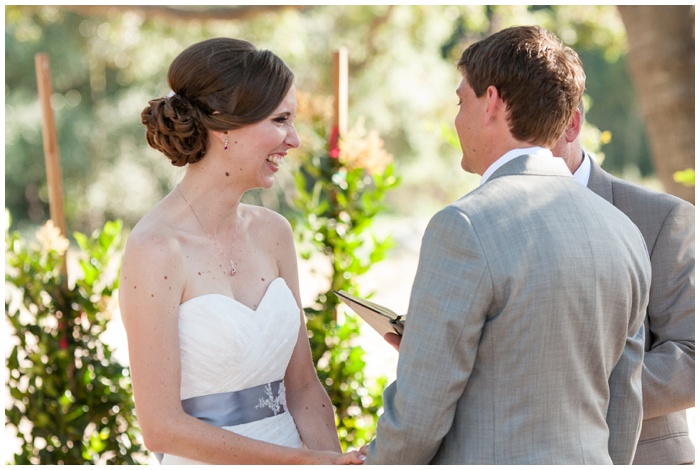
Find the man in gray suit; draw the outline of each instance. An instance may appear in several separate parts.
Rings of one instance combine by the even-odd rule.
[[[577,181],[620,209],[637,225],[646,241],[652,266],[652,279],[649,302],[645,319],[645,350],[642,380],[644,419],[640,438],[633,464],[694,464],[695,450],[689,435],[685,410],[694,406],[695,388],[694,349],[695,327],[695,253],[694,249],[695,211],[693,205],[674,196],[653,191],[616,178],[603,170],[582,148],[579,136],[583,120],[583,106],[579,106],[567,129],[553,150],[554,155],[562,157]]]
[[[585,78],[578,55],[547,31],[534,26],[505,29],[468,47],[458,65],[463,77],[457,92],[460,104],[455,123],[463,151],[462,169],[482,175],[481,186],[439,212],[431,220],[424,234],[401,345],[396,381],[384,392],[384,413],[379,419],[376,439],[368,445],[366,464],[594,464],[631,463],[642,420],[641,374],[643,349],[643,319],[648,299],[651,269],[643,237],[633,223],[618,210],[576,182],[562,160],[555,158],[549,150],[565,130],[584,92]]]

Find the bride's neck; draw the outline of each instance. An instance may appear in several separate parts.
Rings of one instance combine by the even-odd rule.
[[[242,194],[237,192],[233,187],[225,187],[185,177],[176,187],[173,191],[175,197],[180,199],[191,211],[195,213],[201,223],[207,227],[215,228],[237,216]]]

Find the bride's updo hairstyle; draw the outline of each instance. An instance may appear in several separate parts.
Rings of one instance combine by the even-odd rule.
[[[146,138],[150,146],[166,155],[176,167],[201,160],[208,148],[208,130],[217,131],[233,130],[262,121],[278,107],[293,84],[294,75],[279,57],[267,50],[259,50],[247,41],[227,38],[214,38],[194,44],[178,55],[169,68],[167,81],[172,91],[168,96],[149,101],[149,105],[141,113],[142,122],[146,127]]]

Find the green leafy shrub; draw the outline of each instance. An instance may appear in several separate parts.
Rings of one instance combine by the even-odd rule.
[[[338,322],[339,302],[332,290],[345,290],[354,294],[369,297],[368,293],[359,292],[358,280],[373,264],[382,260],[393,244],[390,237],[379,239],[369,233],[373,218],[387,208],[383,204],[386,193],[399,185],[391,156],[383,148],[383,143],[375,132],[366,132],[361,123],[338,140],[337,130],[328,135],[324,113],[302,96],[300,100],[300,130],[306,125],[310,134],[304,137],[308,151],[300,157],[299,170],[296,174],[297,196],[294,203],[301,213],[293,225],[301,246],[314,247],[300,254],[308,260],[314,252],[324,257],[330,268],[328,289],[318,294],[314,305],[305,308],[313,358],[320,378],[328,392],[336,412],[337,426],[343,450],[360,447],[372,439],[382,404],[382,393],[387,383],[386,376],[370,381],[364,374],[365,362],[363,349],[356,344],[361,329],[356,317],[344,316],[344,322]]]
[[[110,222],[90,237],[75,232],[74,237],[80,249],[78,264],[81,272],[74,286],[69,286],[63,266],[69,243],[50,222],[38,230],[35,242],[28,242],[17,232],[9,233],[10,218],[8,212],[5,234],[6,248],[6,316],[12,328],[14,344],[7,359],[8,377],[7,385],[12,399],[5,405],[6,424],[15,428],[22,450],[14,455],[13,464],[133,464],[146,462],[134,413],[130,375],[127,367],[118,363],[112,356],[112,349],[99,338],[105,331],[115,304],[111,299],[119,280],[112,269],[121,250],[121,221]]]

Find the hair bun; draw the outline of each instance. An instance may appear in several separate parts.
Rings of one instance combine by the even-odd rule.
[[[183,166],[188,163],[195,163],[203,157],[206,151],[208,134],[201,120],[199,110],[191,104],[189,100],[177,95],[173,95],[168,97],[151,100],[141,114],[142,123],[146,126],[146,138],[149,145],[169,158],[174,166]]]
[[[176,167],[199,161],[207,153],[209,132],[223,132],[235,130],[262,121],[272,114],[283,100],[293,85],[294,75],[279,57],[268,51],[256,49],[250,42],[229,38],[212,38],[192,45],[179,54],[170,65],[167,76],[168,87],[174,91],[164,98],[152,100],[142,113],[142,122],[147,128],[146,135],[149,145],[166,155]]]

